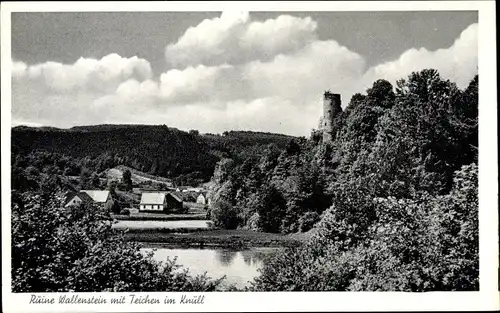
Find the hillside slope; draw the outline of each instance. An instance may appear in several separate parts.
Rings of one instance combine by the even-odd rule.
[[[106,176],[108,180],[112,180],[121,181],[123,177],[123,172],[127,170],[131,171],[131,179],[134,184],[138,184],[146,182],[150,182],[159,184],[163,184],[172,185],[172,180],[166,178],[145,173],[123,165],[120,165],[113,168],[106,170]]]

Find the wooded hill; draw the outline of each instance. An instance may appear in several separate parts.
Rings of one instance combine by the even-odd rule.
[[[293,137],[285,135],[258,132],[238,131],[226,132],[222,135],[214,134],[201,135],[195,130],[187,132],[165,126],[133,125],[97,125],[95,126],[80,126],[67,129],[61,129],[50,127],[43,127],[39,128],[20,126],[12,128],[12,150],[13,164],[16,157],[23,157],[35,151],[44,151],[50,153],[55,153],[73,158],[78,164],[89,168],[97,173],[109,168],[119,165],[125,165],[146,173],[174,179],[177,184],[192,184],[210,180],[216,164],[223,157],[244,158],[249,154],[259,154],[265,145],[272,143],[283,148]],[[78,175],[79,170],[75,169],[74,175]]]

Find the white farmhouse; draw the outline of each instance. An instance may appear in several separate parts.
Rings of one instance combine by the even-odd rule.
[[[141,196],[141,199],[139,207],[139,211],[163,211],[167,204],[166,201],[166,193],[164,192],[143,192]]]
[[[206,194],[202,193],[201,193],[197,196],[196,201],[196,203],[206,205],[207,203],[207,199]]]

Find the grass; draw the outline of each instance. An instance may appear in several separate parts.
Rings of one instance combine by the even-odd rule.
[[[125,235],[127,240],[145,243],[156,243],[164,245],[168,245],[186,247],[197,247],[216,246],[240,248],[243,247],[282,247],[299,245],[305,240],[306,236],[301,234],[288,235],[258,232],[247,230],[225,230],[221,229],[192,231],[192,229],[188,232],[180,233],[178,229],[173,229],[169,232],[149,230],[146,231],[133,229],[128,231]]]
[[[165,221],[189,220],[206,220],[206,213],[198,214],[167,214],[169,215],[164,214],[144,213],[138,213],[127,216],[128,215],[112,215],[113,218],[117,220],[146,221],[144,220]]]
[[[202,228],[189,227],[171,228],[157,227],[153,227],[155,228],[127,228],[127,232],[132,233],[137,233],[148,234],[146,233],[155,234],[166,234],[177,233],[181,234],[197,232],[206,231],[207,229],[206,227]],[[126,229],[124,228],[119,228],[122,229]]]

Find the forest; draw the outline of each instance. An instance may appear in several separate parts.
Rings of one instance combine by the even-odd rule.
[[[66,214],[51,193],[66,190],[65,177],[81,174],[82,168],[94,168],[96,174],[119,163],[150,173],[173,178],[194,173],[200,179],[212,178],[209,196],[212,200],[211,217],[216,227],[282,233],[308,232],[309,240],[301,246],[286,248],[266,263],[248,291],[385,291],[479,290],[478,225],[478,75],[463,90],[431,69],[425,69],[398,81],[395,86],[384,80],[378,80],[362,94],[355,94],[336,122],[333,142],[323,142],[321,130],[312,130],[310,138],[298,138],[276,134],[229,132],[222,135],[187,133],[161,126],[111,126],[83,127],[66,130],[17,128],[12,131],[13,245],[13,278],[15,290],[25,290],[26,286],[37,286],[37,290],[126,291],[151,290],[217,290],[219,282],[204,277],[172,276],[172,264],[165,269],[152,261],[139,256],[133,246],[124,246],[121,237],[93,213]],[[57,266],[48,259],[40,259],[40,250],[47,250]],[[69,247],[62,247],[62,242],[76,242]],[[76,238],[81,232],[88,234],[82,240]],[[88,182],[98,182],[92,173]],[[101,258],[110,264],[105,266],[100,264]],[[116,267],[128,269],[119,272]]]

